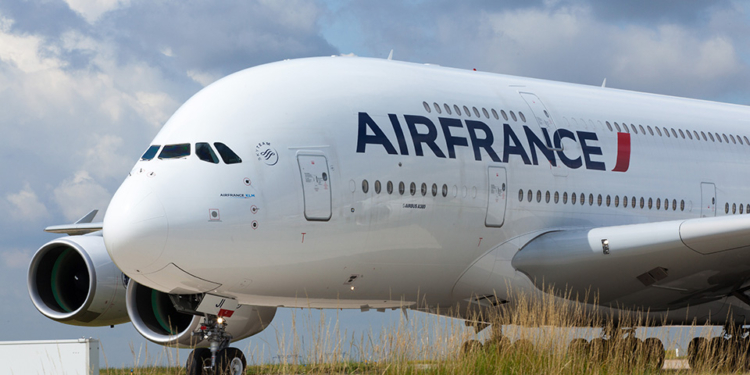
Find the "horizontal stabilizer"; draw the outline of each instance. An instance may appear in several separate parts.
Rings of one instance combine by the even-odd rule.
[[[44,229],[46,232],[53,233],[59,233],[71,235],[82,235],[102,230],[103,226],[103,222],[92,222],[99,210],[94,209],[73,224],[49,226]]]

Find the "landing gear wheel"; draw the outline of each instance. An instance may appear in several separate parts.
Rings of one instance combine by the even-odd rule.
[[[186,375],[204,375],[204,366],[209,365],[210,367],[210,362],[211,354],[209,349],[205,348],[197,348],[192,351],[188,356],[186,364]]]
[[[661,370],[664,364],[665,354],[663,344],[658,338],[652,337],[644,340],[643,344],[643,348],[645,355],[646,364],[649,369],[658,371]]]
[[[588,358],[590,352],[591,346],[587,340],[582,338],[578,338],[571,341],[568,346],[568,351],[569,355],[576,357],[584,358]]]
[[[462,344],[461,350],[461,354],[464,355],[474,354],[477,353],[482,350],[482,343],[477,340],[468,340]]]
[[[706,362],[707,356],[709,350],[708,345],[708,339],[701,337],[694,337],[690,342],[688,346],[688,362],[691,369],[695,370],[700,368],[706,366]]]
[[[231,347],[219,351],[216,363],[217,368],[216,375],[239,375],[244,374],[246,366],[246,360],[244,355],[241,350]]]

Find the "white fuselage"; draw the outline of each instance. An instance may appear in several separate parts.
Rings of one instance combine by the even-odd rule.
[[[206,292],[236,298],[244,305],[327,308],[392,308],[426,302],[429,307],[463,305],[474,293],[505,296],[507,285],[529,291],[537,291],[528,277],[512,268],[511,259],[535,234],[556,230],[610,226],[725,215],[750,207],[747,169],[750,152],[750,109],[741,106],[382,60],[338,57],[286,61],[253,68],[231,75],[203,89],[179,109],[152,142],[155,146],[223,142],[242,158],[241,164],[208,163],[191,154],[186,158],[139,160],[113,199],[104,222],[104,242],[117,267],[139,283],[164,292],[184,294]],[[714,262],[723,255],[697,255],[689,261],[707,262],[702,274],[683,278],[676,287],[687,289],[710,286]],[[670,289],[639,301],[653,310],[666,310]],[[694,317],[717,312],[728,300],[723,298],[691,310]],[[547,132],[551,148],[530,147],[529,131],[543,143]],[[615,302],[640,303],[625,297]],[[556,145],[554,134],[564,135]]]

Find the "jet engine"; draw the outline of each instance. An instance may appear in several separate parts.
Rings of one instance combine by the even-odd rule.
[[[35,254],[30,263],[27,282],[31,299],[37,309],[48,318],[67,324],[83,326],[106,326],[128,322],[125,300],[125,294],[128,278],[115,266],[106,250],[103,239],[100,235],[84,235],[58,238],[42,246]]]
[[[128,313],[136,330],[147,339],[160,345],[176,345],[190,347],[208,347],[208,342],[202,340],[200,335],[191,334],[201,328],[204,317],[181,312],[176,309],[168,294],[131,281],[128,286],[126,299]],[[242,339],[259,333],[269,325],[276,313],[276,307],[264,307],[243,305],[230,317],[226,318],[226,332],[232,335],[234,341]]]

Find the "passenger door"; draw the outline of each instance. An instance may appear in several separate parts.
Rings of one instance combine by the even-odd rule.
[[[501,227],[504,223],[506,204],[507,193],[506,178],[506,172],[505,168],[499,167],[488,167],[488,182],[489,186],[488,193],[488,204],[485,224],[489,227]]]
[[[310,221],[328,221],[331,217],[331,199],[330,176],[326,157],[321,155],[306,155],[302,154],[297,157],[302,182],[304,205],[304,214],[306,219]]]
[[[701,217],[712,217],[716,215],[716,194],[715,185],[712,183],[701,183]]]

